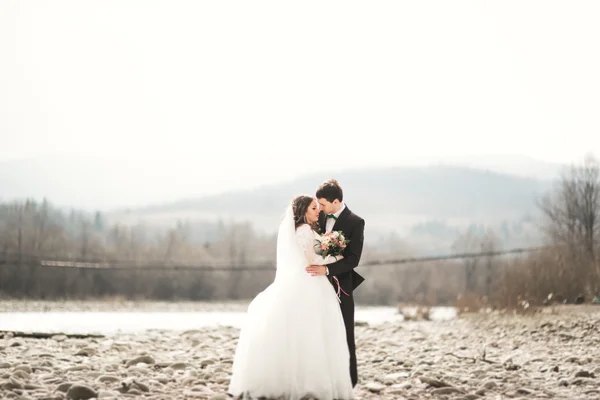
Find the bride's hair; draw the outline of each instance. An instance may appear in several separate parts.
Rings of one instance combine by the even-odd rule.
[[[314,197],[305,195],[298,195],[293,198],[292,203],[292,208],[294,216],[294,224],[296,229],[303,224],[308,224],[305,217],[307,211],[311,204],[315,199]],[[313,230],[317,230],[316,224],[309,224]]]

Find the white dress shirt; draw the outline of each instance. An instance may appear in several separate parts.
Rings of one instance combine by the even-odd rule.
[[[331,232],[335,223],[337,219],[331,218],[327,218],[326,221],[326,232]],[[339,210],[334,214],[333,214],[336,218],[340,218],[339,217],[344,209],[345,209],[345,205],[343,202]]]
[[[345,208],[345,204],[343,202],[342,205],[339,210],[335,213],[333,214],[336,218],[337,219],[331,218],[327,218],[326,221],[326,232],[331,232],[335,223]],[[326,275],[329,275],[329,270],[327,266],[325,266],[326,270]]]

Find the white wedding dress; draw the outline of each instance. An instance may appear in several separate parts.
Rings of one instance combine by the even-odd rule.
[[[234,396],[256,399],[260,397],[299,400],[306,396],[321,400],[354,399],[349,369],[349,355],[344,324],[338,299],[326,276],[310,276],[304,269],[309,265],[323,265],[336,261],[330,256],[324,258],[316,253],[314,245],[318,236],[308,225],[302,225],[295,231],[291,206],[280,226],[277,243],[277,267],[275,281],[262,292],[258,294],[248,307],[246,318],[240,334],[233,363],[231,379],[228,392]]]

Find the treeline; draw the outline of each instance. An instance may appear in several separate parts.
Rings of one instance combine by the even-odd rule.
[[[253,277],[234,269],[251,264],[269,265],[275,258],[275,235],[258,235],[248,223],[211,224],[212,240],[202,239],[193,225],[179,221],[167,230],[144,225],[107,225],[101,213],[90,214],[76,211],[66,212],[54,207],[47,201],[26,200],[0,204],[0,295],[24,298],[80,298],[118,296],[130,298],[186,299],[243,298],[254,295],[272,277],[266,270]],[[81,261],[107,264],[111,268],[95,269],[39,266],[41,260]],[[233,267],[233,271],[176,270],[177,266],[199,266]],[[147,268],[159,266],[163,269]]]
[[[168,229],[158,228],[143,224],[134,225],[114,224],[108,226],[100,212],[90,214],[73,210],[66,212],[53,206],[46,200],[39,202],[31,200],[0,203],[0,258],[9,256],[14,260],[26,262],[30,258],[56,258],[72,260],[92,260],[113,262],[118,261],[134,265],[145,265],[149,263],[160,263],[166,266],[177,264],[193,265],[225,262],[231,264],[243,264],[249,260],[258,261],[271,261],[274,256],[274,235],[258,235],[248,223],[211,224],[210,240],[199,239],[197,227],[186,222],[177,221]]]

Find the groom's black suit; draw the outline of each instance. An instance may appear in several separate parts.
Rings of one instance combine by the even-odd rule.
[[[356,355],[354,332],[354,309],[353,290],[361,284],[365,279],[353,269],[358,266],[362,252],[364,239],[364,230],[365,222],[362,218],[351,212],[349,208],[346,206],[335,222],[332,231],[342,231],[345,237],[349,242],[343,253],[344,258],[337,262],[327,265],[329,272],[329,279],[337,291],[337,286],[333,280],[333,276],[337,277],[340,284],[341,288],[347,295],[340,291],[341,309],[345,325],[350,356],[350,374],[353,387],[357,384],[358,379]],[[319,223],[322,234],[326,232],[326,224],[327,218],[325,213],[321,212],[319,216]]]

